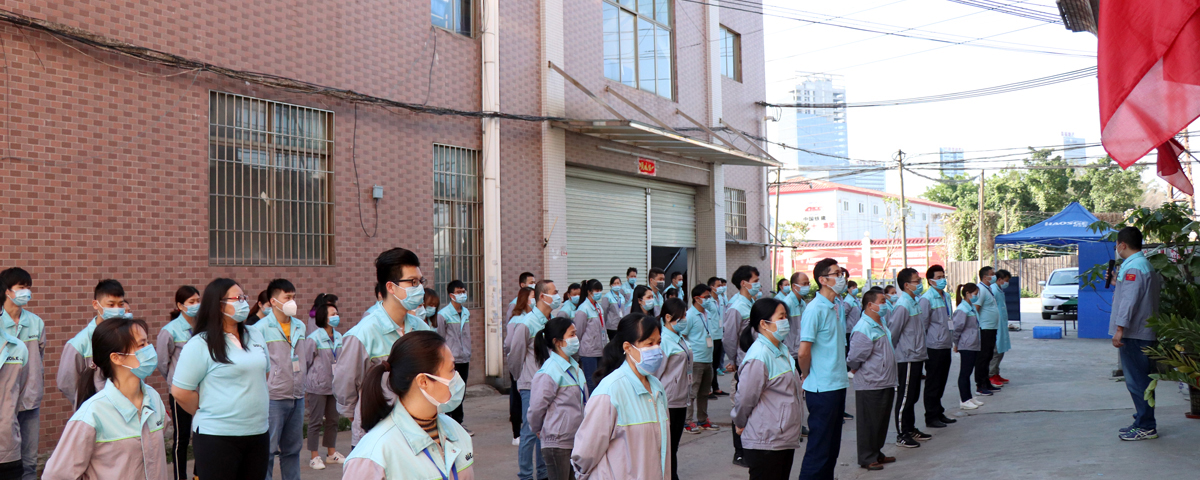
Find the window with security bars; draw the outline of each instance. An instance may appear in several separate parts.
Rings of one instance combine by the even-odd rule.
[[[744,190],[729,188],[725,188],[725,210],[726,232],[735,238],[741,240],[747,240],[748,233],[747,210],[746,194]]]
[[[602,6],[603,50],[603,68],[606,78],[668,98],[673,98],[672,42],[671,21],[671,0],[603,0]]]
[[[333,112],[238,95],[214,91],[210,93],[209,163],[209,265],[252,266],[327,266],[334,264],[333,201],[332,182]]]
[[[457,279],[464,283],[468,292],[467,307],[477,307],[482,293],[482,227],[481,164],[479,151],[451,146],[434,144],[433,148],[434,212],[434,290],[441,296],[446,294],[446,285]]]

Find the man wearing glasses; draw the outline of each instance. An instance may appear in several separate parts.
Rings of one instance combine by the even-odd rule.
[[[413,331],[432,330],[422,319],[408,312],[423,304],[425,280],[421,273],[419,260],[413,252],[402,248],[395,248],[381,253],[375,263],[378,284],[383,286],[384,294],[380,308],[369,314],[343,336],[342,352],[333,370],[334,393],[339,413],[352,420],[352,433],[351,446],[355,446],[365,433],[360,424],[359,403],[363,379],[367,371],[387,358],[394,343],[402,336]],[[386,388],[389,377],[385,372],[382,381],[384,395],[391,404],[396,400],[390,388]]]
[[[809,436],[799,480],[832,480],[840,449],[843,419],[848,383],[846,356],[845,312],[837,300],[837,296],[845,292],[847,283],[846,273],[834,259],[826,258],[816,264],[812,273],[819,286],[819,292],[805,309],[802,315],[800,341],[797,357],[801,373],[806,405],[809,411]]]

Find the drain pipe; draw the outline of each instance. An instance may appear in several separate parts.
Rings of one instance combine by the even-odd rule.
[[[485,373],[494,382],[504,383],[505,379],[503,375],[502,330],[501,249],[500,186],[500,120],[496,118],[486,118],[482,120],[483,203],[483,244],[485,343]],[[500,112],[500,85],[498,65],[499,57],[498,33],[499,27],[499,0],[482,0],[482,79],[481,86],[482,110],[486,112]]]

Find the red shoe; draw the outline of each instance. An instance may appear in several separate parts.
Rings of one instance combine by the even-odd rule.
[[[1009,380],[998,375],[995,377],[1000,380],[1002,383],[1007,384],[1010,382]]]
[[[998,375],[994,375],[989,378],[990,383],[994,385],[1001,385],[1006,382]]]

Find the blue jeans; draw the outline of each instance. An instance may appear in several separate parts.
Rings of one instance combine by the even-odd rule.
[[[1141,349],[1151,346],[1156,342],[1146,340],[1122,338],[1123,345],[1119,350],[1126,386],[1131,395],[1136,411],[1133,427],[1145,429],[1156,429],[1156,421],[1154,415],[1154,410],[1144,398],[1144,394],[1151,380],[1149,374],[1153,372],[1153,362]]]
[[[593,373],[597,370],[600,359],[599,357],[580,357],[579,363],[585,377],[587,378],[583,381],[587,384],[589,393],[590,392],[594,391],[599,382],[594,380],[593,379]]]
[[[21,458],[23,470],[22,480],[36,480],[36,471],[38,464],[38,452],[40,417],[40,408],[17,412],[17,416],[21,435]]]
[[[798,480],[832,480],[840,451],[843,422],[842,416],[845,411],[846,389],[824,392],[805,392],[805,400],[809,410],[809,423],[810,433]]]
[[[530,401],[530,390],[519,390],[521,401],[521,417],[522,425],[520,433],[519,454],[518,462],[519,466],[518,480],[533,480],[533,467],[534,457],[536,454],[537,472],[537,479],[547,478],[546,466],[541,451],[540,441],[532,432],[527,417]]]
[[[303,444],[304,400],[300,399],[270,400],[269,407],[269,439],[267,480],[272,478],[276,456],[279,457],[281,476],[283,480],[300,480],[300,452]]]

